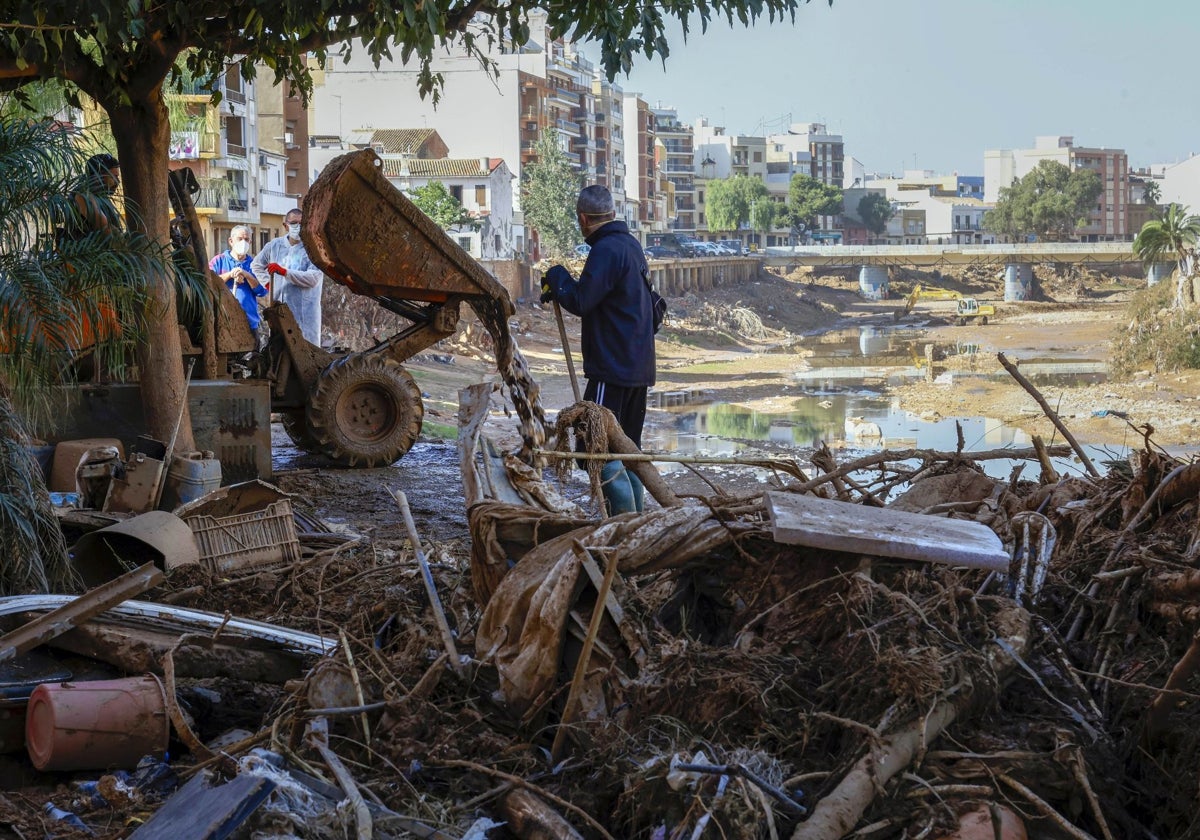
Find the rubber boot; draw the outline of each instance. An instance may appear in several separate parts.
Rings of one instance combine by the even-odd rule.
[[[634,504],[634,508],[638,513],[642,513],[644,509],[644,496],[645,492],[643,484],[636,474],[629,470],[625,470],[631,487]]]
[[[607,514],[612,516],[637,510],[634,496],[634,492],[629,475],[620,461],[612,461],[606,463],[602,469],[601,474],[602,492],[604,497]]]

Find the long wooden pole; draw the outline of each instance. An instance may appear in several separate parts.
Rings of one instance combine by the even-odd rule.
[[[420,541],[405,493],[401,491],[391,491],[402,515],[412,547],[420,568],[422,578],[446,651],[450,658],[451,667],[460,675],[463,671],[463,667],[436,588],[429,565],[421,548]]]
[[[559,301],[553,300],[553,307],[556,318],[559,333],[569,375],[575,403],[582,399],[576,374],[568,337]]]
[[[594,608],[571,684],[560,722],[551,748],[551,761],[556,765],[561,757],[567,731],[574,718],[576,707],[592,652],[606,608],[606,603],[618,566],[617,556],[608,556],[607,561],[608,565],[598,591]],[[581,555],[589,555],[588,549],[576,540],[573,544],[574,550]]]

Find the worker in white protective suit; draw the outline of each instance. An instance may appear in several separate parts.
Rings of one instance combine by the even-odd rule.
[[[321,302],[324,274],[310,260],[300,236],[300,231],[303,214],[301,209],[295,208],[286,213],[285,220],[288,231],[286,235],[269,241],[252,262],[251,269],[260,283],[269,284],[272,301],[286,303],[294,316],[304,338],[312,344],[320,346],[322,317]]]

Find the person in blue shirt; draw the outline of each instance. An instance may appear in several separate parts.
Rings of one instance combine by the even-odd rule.
[[[583,398],[610,409],[627,437],[640,448],[649,387],[655,383],[656,371],[653,306],[646,259],[642,247],[623,221],[616,219],[614,202],[609,190],[600,184],[582,188],[576,204],[576,218],[590,250],[578,281],[563,265],[552,266],[543,277],[541,303],[556,301],[569,312],[581,317],[581,345],[584,373],[588,381]],[[618,460],[606,464],[601,474],[606,500],[611,513],[642,509],[642,485]]]
[[[300,208],[294,208],[285,215],[287,234],[269,241],[253,260],[252,269],[260,283],[271,283],[273,301],[288,305],[304,338],[313,345],[321,347],[322,313],[321,304],[324,274],[308,257],[301,235],[303,213]]]
[[[209,266],[223,281],[232,292],[246,314],[250,327],[256,338],[256,349],[261,349],[263,343],[260,331],[261,319],[257,300],[266,295],[267,290],[251,269],[252,257],[250,253],[251,235],[248,227],[240,225],[232,229],[229,239],[229,248],[211,260]]]

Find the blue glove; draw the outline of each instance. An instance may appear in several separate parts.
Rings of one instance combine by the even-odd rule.
[[[563,265],[554,265],[544,274],[542,280],[540,302],[544,304],[555,300],[558,296],[565,283],[573,280],[568,270]]]

